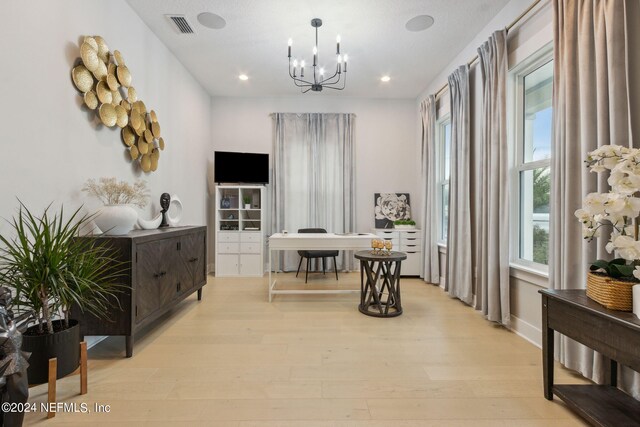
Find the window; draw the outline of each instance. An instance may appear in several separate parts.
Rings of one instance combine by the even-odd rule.
[[[438,197],[439,213],[438,217],[439,223],[439,241],[446,244],[448,231],[448,212],[449,190],[450,160],[451,122],[447,116],[439,122],[437,136],[437,151]]]
[[[513,126],[514,144],[514,164],[511,186],[514,197],[513,214],[513,229],[515,238],[512,247],[512,259],[517,263],[526,265],[547,272],[549,249],[549,221],[550,211],[549,207],[551,186],[550,163],[552,143],[552,107],[553,63],[550,49],[545,49],[544,53],[535,55],[516,68],[513,73],[513,83],[515,106],[512,110],[515,114]]]

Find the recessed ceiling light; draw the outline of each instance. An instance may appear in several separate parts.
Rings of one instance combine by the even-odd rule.
[[[241,74],[237,77],[241,80],[244,81],[248,80],[249,77],[245,74]]]
[[[383,82],[389,82],[390,80],[390,76],[386,75],[384,76],[383,76],[379,79]]]
[[[216,14],[208,12],[203,12],[198,15],[197,18],[200,24],[208,28],[213,29],[223,29],[226,25],[226,21],[220,16]]]
[[[407,22],[405,26],[408,31],[417,32],[425,30],[432,26],[434,23],[434,18],[428,15],[420,15],[411,19]]]

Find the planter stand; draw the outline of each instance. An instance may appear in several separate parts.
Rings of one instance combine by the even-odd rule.
[[[87,382],[87,345],[85,341],[81,341],[80,344],[80,364],[77,370],[68,375],[75,375],[79,370],[80,378],[80,395],[87,394],[88,389]],[[57,360],[57,358],[49,358],[48,381],[48,393],[47,402],[49,405],[49,409],[56,403]],[[47,415],[47,419],[54,418],[57,412],[49,410]]]

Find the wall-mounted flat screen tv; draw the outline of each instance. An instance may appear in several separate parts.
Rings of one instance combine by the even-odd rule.
[[[216,151],[214,154],[214,179],[216,183],[268,184],[269,182],[269,155],[261,153],[250,153],[232,152]]]

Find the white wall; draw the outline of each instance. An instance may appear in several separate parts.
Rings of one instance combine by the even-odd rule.
[[[18,197],[35,212],[39,212],[50,202],[63,203],[68,210],[84,203],[90,211],[100,205],[79,191],[88,178],[111,176],[132,182],[137,178],[145,178],[150,189],[152,203],[142,213],[148,218],[159,209],[159,195],[164,192],[179,194],[184,206],[183,224],[206,224],[206,164],[210,149],[210,97],[189,73],[147,27],[124,0],[67,0],[63,2],[46,0],[7,0],[0,5],[0,13],[4,18],[0,31],[0,54],[2,58],[0,94],[0,201],[0,218],[10,218],[15,212]],[[120,50],[133,76],[133,83],[141,100],[158,114],[167,148],[162,152],[158,172],[143,174],[129,162],[118,129],[106,128],[84,107],[71,79],[71,70],[79,56],[79,42],[84,35],[102,35],[112,50]],[[7,232],[8,226],[1,220],[0,232]]]
[[[541,332],[540,295],[536,292],[547,285],[547,280],[539,275],[512,269],[510,288],[511,300],[512,327],[515,332],[540,346]],[[510,31],[508,37],[509,67],[511,68],[552,41],[553,37],[553,11],[549,0],[542,2]],[[447,81],[448,76],[459,66],[467,62],[477,54],[477,49],[495,31],[508,25],[532,4],[532,0],[511,0],[477,35],[435,79],[427,84],[425,89],[416,100],[416,109],[419,118],[419,105],[428,95],[438,92]],[[472,149],[478,149],[481,132],[480,116],[482,107],[482,83],[480,69],[475,64],[470,71],[471,121],[471,139]],[[438,105],[438,115],[449,113],[449,94],[445,91]],[[442,268],[446,265],[446,249],[440,252]],[[416,131],[418,147],[420,143],[421,127],[419,120]]]
[[[419,218],[419,153],[416,149],[414,129],[416,125],[415,100],[391,100],[323,97],[310,93],[293,98],[224,98],[214,97],[212,101],[211,118],[213,149],[210,155],[212,159],[214,150],[272,153],[273,129],[272,118],[268,115],[275,112],[324,113],[354,113],[356,117],[356,176],[357,208],[356,218],[357,232],[369,231],[374,226],[373,209],[374,192],[409,192],[412,198],[413,216]]]

